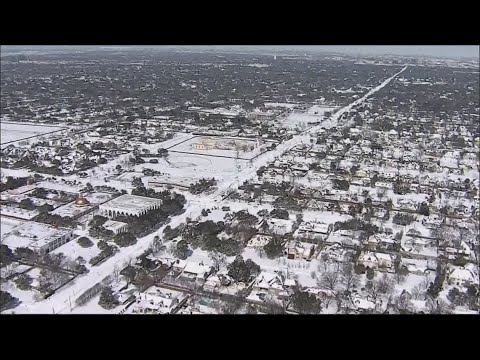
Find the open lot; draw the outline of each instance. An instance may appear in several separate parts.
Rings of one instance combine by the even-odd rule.
[[[267,144],[259,142],[255,140],[243,138],[223,137],[217,137],[197,136],[186,141],[177,144],[170,148],[169,151],[222,157],[237,158],[245,160],[249,160],[253,158],[266,150]]]
[[[248,162],[240,160],[218,157],[208,157],[201,155],[187,154],[170,152],[166,159],[158,158],[158,164],[147,163],[136,165],[134,170],[139,173],[144,169],[148,168],[162,173],[162,176],[155,176],[156,179],[162,179],[167,182],[175,183],[186,186],[202,178],[228,179],[233,180],[238,169],[242,169],[247,166]],[[126,173],[121,176],[125,178]]]
[[[0,143],[3,145],[12,142],[33,137],[41,136],[41,135],[64,130],[67,128],[55,126],[46,126],[42,125],[38,126],[26,123],[17,123],[1,122],[0,125],[1,134],[1,138]]]
[[[307,112],[303,113],[293,112],[284,120],[283,125],[288,128],[294,128],[298,126],[300,128],[304,127],[307,128],[309,127],[308,123],[319,122],[323,120],[325,112],[333,112],[336,108],[334,107],[312,106]]]

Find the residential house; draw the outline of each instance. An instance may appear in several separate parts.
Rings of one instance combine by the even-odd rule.
[[[478,268],[473,264],[468,264],[463,267],[451,266],[447,273],[447,280],[450,285],[455,285],[461,287],[467,286],[475,284],[478,284],[479,280]]]
[[[359,257],[357,261],[358,264],[362,264],[365,268],[378,269],[383,269],[387,271],[394,271],[394,261],[393,257],[389,254],[377,252],[362,252]]]
[[[305,260],[310,260],[313,255],[315,251],[315,245],[313,244],[304,243],[296,241],[289,241],[285,247],[285,254],[288,259],[292,259],[296,260],[300,259]]]

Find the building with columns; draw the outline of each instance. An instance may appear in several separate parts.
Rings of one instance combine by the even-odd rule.
[[[125,194],[111,200],[103,204],[99,205],[99,214],[110,218],[121,215],[130,216],[141,216],[154,209],[159,209],[162,204],[162,200],[140,196]]]

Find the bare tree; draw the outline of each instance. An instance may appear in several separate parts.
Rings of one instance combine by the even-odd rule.
[[[120,270],[115,264],[114,268],[113,275],[116,282],[120,281],[119,280],[120,272]]]
[[[383,276],[379,279],[375,281],[377,286],[378,292],[382,294],[392,295],[390,294],[392,294],[394,290],[394,286],[395,282],[392,278],[387,276],[387,274],[383,274]]]
[[[399,296],[395,298],[394,298],[393,302],[395,309],[401,313],[412,313],[416,310],[415,309],[409,297],[404,294],[403,294]]]
[[[324,253],[323,252],[320,258],[322,262],[324,269],[323,271],[326,272],[328,268],[328,262],[329,258],[328,254]]]
[[[223,267],[227,264],[227,258],[224,254],[220,253],[217,251],[213,251],[209,253],[210,260],[211,259],[213,262],[213,266],[216,272],[217,272]]]
[[[417,285],[413,287],[411,291],[412,298],[415,300],[423,299],[425,295],[425,288],[420,285]]]
[[[429,297],[427,300],[426,305],[427,312],[430,314],[447,314],[451,313],[451,308],[446,302],[441,299],[434,299]]]
[[[345,291],[349,292],[351,289],[358,286],[360,282],[360,279],[358,275],[353,271],[353,267],[351,263],[346,263],[343,267],[341,273],[341,281],[342,283],[345,287]]]
[[[339,273],[336,271],[328,271],[323,273],[319,282],[318,281],[319,286],[332,291],[336,291],[337,285],[340,279]]]
[[[376,281],[367,281],[367,282],[365,286],[366,291],[371,301],[376,302],[380,293],[378,287],[378,282]]]

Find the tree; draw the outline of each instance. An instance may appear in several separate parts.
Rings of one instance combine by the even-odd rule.
[[[122,275],[126,278],[128,283],[132,283],[134,280],[137,274],[137,271],[133,266],[129,265],[123,269],[120,273]]]
[[[91,227],[99,227],[103,225],[108,219],[106,217],[99,215],[95,215],[89,223],[88,225]]]
[[[260,267],[250,259],[247,259],[245,262],[241,255],[238,255],[232,263],[228,267],[228,274],[234,281],[239,282],[248,283],[252,277],[258,275],[260,272]]]
[[[415,308],[412,303],[409,296],[404,292],[399,296],[394,298],[393,303],[394,306],[400,314],[409,314],[414,313],[415,309]]]
[[[9,266],[7,265],[11,264],[15,257],[12,251],[8,246],[4,244],[0,244],[0,267]]]
[[[115,308],[118,304],[117,300],[116,300],[112,290],[110,287],[105,287],[102,291],[99,300],[98,304],[103,308],[109,310]]]
[[[114,243],[121,247],[127,247],[133,245],[137,243],[137,239],[132,233],[128,232],[124,232],[117,234],[114,238]]]
[[[21,259],[25,259],[30,260],[34,258],[35,256],[35,252],[32,250],[28,248],[24,247],[19,247],[15,249],[14,253],[16,258]]]
[[[181,259],[185,259],[187,256],[188,250],[189,250],[187,242],[184,240],[180,240],[176,245],[173,252],[173,255]]]
[[[336,271],[328,271],[324,273],[323,273],[319,282],[319,285],[324,288],[332,291],[336,291],[336,288],[338,283],[340,279],[339,273]]]
[[[42,205],[37,207],[37,211],[40,213],[47,213],[53,210],[55,210],[54,209],[53,205],[49,204],[44,204]]]
[[[289,214],[287,210],[283,209],[275,209],[270,212],[270,216],[273,218],[289,220]]]
[[[94,245],[92,241],[87,237],[83,236],[78,239],[77,242],[82,248],[88,248],[93,246]]]
[[[303,215],[304,214],[300,213],[296,215],[296,224],[299,226],[303,221]]]
[[[291,299],[291,303],[294,308],[302,314],[319,314],[322,309],[320,300],[313,294],[307,292],[303,292],[298,289],[296,289]]]
[[[144,187],[144,185],[140,177],[134,177],[132,181],[132,186],[136,188],[137,188],[141,187],[140,188]]]
[[[390,294],[393,292],[395,283],[393,279],[387,276],[387,274],[383,274],[383,276],[379,278],[376,282],[377,288],[379,293],[384,294]]]
[[[341,276],[341,281],[342,283],[345,287],[345,291],[350,292],[351,290],[352,289],[357,287],[360,283],[360,279],[358,275],[353,271],[353,267],[351,263],[347,263],[342,267]]]
[[[31,289],[31,284],[33,280],[28,274],[22,274],[18,276],[17,276],[14,282],[15,282],[16,286],[21,290],[27,290]]]
[[[167,157],[168,155],[168,150],[163,148],[159,148],[157,151],[158,155],[161,157]]]
[[[225,266],[227,262],[227,259],[225,255],[214,250],[215,251],[210,252],[209,255],[210,258],[213,262],[213,266],[215,271],[218,272],[221,268]]]
[[[422,202],[418,209],[418,213],[422,215],[429,216],[430,212],[429,211],[429,207],[427,203],[426,202]]]
[[[18,206],[23,209],[29,210],[33,210],[37,207],[33,204],[33,202],[30,198],[26,198],[21,200]]]
[[[273,259],[279,257],[283,255],[283,249],[282,240],[278,238],[274,237],[262,248],[265,252],[265,253],[269,259]]]
[[[426,306],[427,312],[430,314],[448,314],[451,312],[451,308],[446,302],[441,299],[434,299],[430,297],[427,299]]]
[[[8,309],[14,306],[17,301],[18,303],[18,299],[12,296],[9,292],[0,290],[0,312]]]
[[[374,270],[371,268],[367,268],[367,275],[366,275],[368,280],[372,280],[374,278],[375,274]]]

